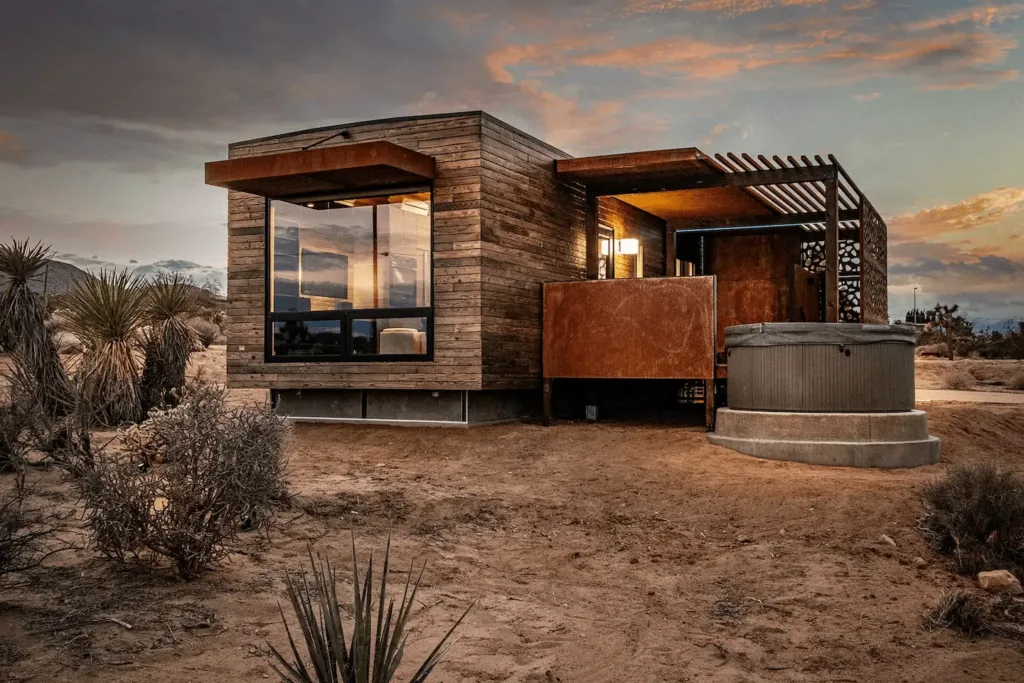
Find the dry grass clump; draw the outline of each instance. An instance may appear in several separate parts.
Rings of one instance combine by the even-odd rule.
[[[140,366],[138,352],[139,330],[147,310],[147,292],[144,282],[124,271],[102,271],[95,277],[80,280],[67,298],[67,326],[86,346],[79,371],[82,401],[92,412],[97,423],[108,426],[137,421],[143,416],[139,376]]]
[[[221,336],[221,330],[217,325],[202,318],[196,317],[189,320],[189,327],[202,347],[204,349],[218,342]]]
[[[970,372],[965,369],[955,369],[946,374],[944,378],[944,388],[952,390],[969,390],[976,386],[977,380]]]
[[[925,488],[924,497],[926,513],[921,522],[921,530],[941,551],[952,554],[957,571],[968,574],[995,569],[1008,569],[1019,574],[1024,564],[1024,480],[1014,471],[1001,469],[989,463],[955,467],[943,478],[933,482]]]
[[[930,626],[942,628],[949,628],[969,638],[978,638],[989,635],[1016,640],[1024,640],[1024,605],[1010,596],[979,596],[958,589],[944,591],[935,607],[927,613],[926,618]]]
[[[372,555],[364,577],[360,576],[354,540],[352,546],[352,572],[353,602],[350,609],[342,608],[337,590],[338,580],[337,573],[326,558],[315,561],[310,550],[310,578],[303,569],[298,575],[286,574],[287,592],[303,638],[306,654],[301,654],[282,610],[291,657],[287,658],[274,647],[269,646],[277,662],[272,665],[285,683],[389,683],[395,679],[409,634],[407,630],[425,564],[413,579],[414,566],[410,566],[402,596],[398,604],[388,592],[390,557],[390,536],[386,545],[378,591],[375,599]],[[434,648],[408,681],[414,683],[426,681],[436,666],[454,643],[453,634],[471,609],[471,604]],[[353,613],[353,620],[346,633],[342,613]],[[374,625],[374,602],[377,613]]]
[[[287,424],[264,407],[226,408],[224,390],[203,386],[194,386],[185,391],[178,406],[153,413],[152,417],[127,436],[124,455],[98,459],[77,480],[85,504],[87,524],[93,546],[106,556],[122,561],[133,559],[154,563],[165,557],[183,579],[193,579],[235,547],[239,530],[266,527],[286,491],[283,456]],[[157,467],[146,467],[153,460],[165,463]]]
[[[1008,383],[1008,387],[1013,390],[1024,391],[1024,371],[1016,373],[1014,376],[1012,376]]]
[[[934,626],[953,629],[968,637],[979,637],[987,631],[982,605],[972,594],[962,590],[955,589],[943,592],[937,604],[928,614],[928,618]]]

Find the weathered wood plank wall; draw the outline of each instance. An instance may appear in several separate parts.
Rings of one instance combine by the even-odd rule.
[[[535,388],[541,384],[541,286],[544,282],[577,280],[585,278],[586,242],[584,219],[584,189],[581,184],[559,180],[554,174],[554,161],[569,155],[486,114],[482,124],[483,144],[481,168],[482,200],[481,208],[482,264],[481,298],[483,387],[488,389]],[[600,198],[599,220],[615,230],[617,238],[635,237],[644,241],[644,275],[653,276],[663,273],[664,224],[660,219],[613,198]],[[632,276],[634,257],[621,257],[615,268],[618,276]]]
[[[228,243],[228,382],[230,387],[287,388],[367,388],[480,389],[481,383],[481,256],[480,223],[482,145],[480,112],[361,123],[279,136],[231,145],[228,157],[233,158],[299,150],[347,129],[349,137],[337,136],[323,143],[324,147],[383,139],[435,157],[438,165],[434,196],[434,268],[435,352],[433,362],[371,363],[264,363],[264,264],[265,237],[264,198],[237,192],[229,192]]]

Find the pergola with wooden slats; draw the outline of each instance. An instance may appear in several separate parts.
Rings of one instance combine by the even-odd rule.
[[[597,197],[610,195],[666,219],[666,272],[674,256],[676,231],[731,231],[785,228],[802,229],[804,242],[824,242],[826,322],[840,322],[840,239],[855,242],[859,247],[853,257],[859,262],[860,321],[880,324],[888,320],[886,285],[886,224],[835,157],[772,157],[729,154],[710,156],[695,148],[687,148],[557,160],[556,173],[586,185],[587,277],[596,277],[598,256]]]

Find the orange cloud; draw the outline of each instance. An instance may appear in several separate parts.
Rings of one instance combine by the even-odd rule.
[[[628,12],[637,14],[663,12],[678,10],[697,12],[713,12],[720,13],[730,16],[739,16],[775,7],[798,6],[811,6],[825,3],[829,0],[633,0],[628,6]]]
[[[907,242],[932,241],[954,235],[961,235],[985,228],[993,228],[1006,220],[1024,212],[1024,187],[1006,187],[969,197],[956,204],[938,206],[913,213],[903,214],[889,219],[890,241],[895,244]]]
[[[0,162],[5,162],[18,164],[24,161],[24,149],[20,142],[13,133],[5,131],[0,131]]]
[[[909,30],[916,31],[922,31],[958,25],[964,23],[972,23],[987,27],[993,24],[1019,17],[1024,11],[1024,3],[1013,3],[1004,5],[991,5],[960,10],[942,16],[913,23],[908,26]]]
[[[861,102],[868,102],[880,99],[882,96],[882,92],[871,92],[873,93],[859,94],[852,96],[856,101]]]

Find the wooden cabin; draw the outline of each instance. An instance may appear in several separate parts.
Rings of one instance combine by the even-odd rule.
[[[280,413],[307,420],[434,424],[482,424],[560,411],[549,399],[573,382],[621,382],[633,388],[649,382],[706,405],[709,422],[726,376],[722,342],[726,325],[783,321],[886,322],[886,225],[835,158],[712,156],[691,148],[574,158],[482,111],[361,122],[272,136],[230,144],[228,159],[206,164],[206,183],[228,189],[228,386],[267,389]]]

